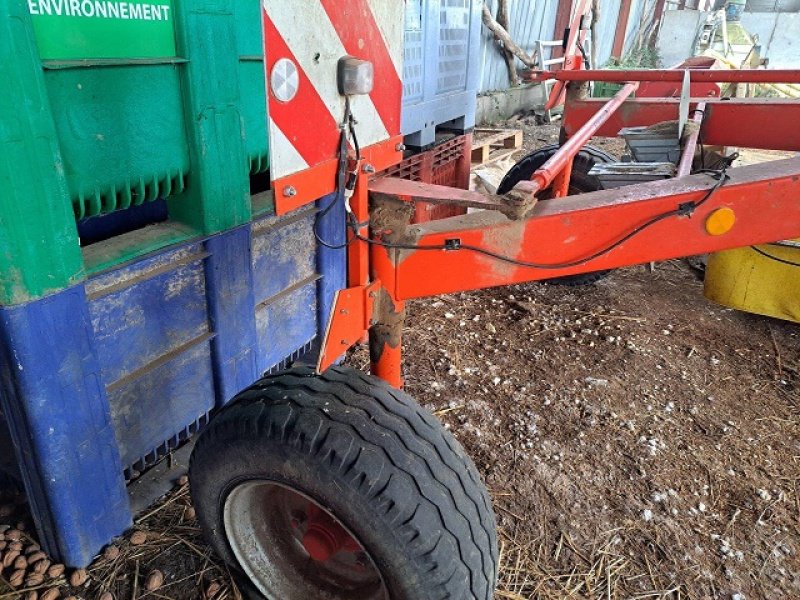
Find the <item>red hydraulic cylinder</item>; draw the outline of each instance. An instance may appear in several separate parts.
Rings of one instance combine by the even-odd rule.
[[[698,126],[696,130],[691,133],[685,144],[677,170],[677,177],[682,177],[691,173],[694,158],[700,135],[700,131],[707,104],[703,102],[698,104],[695,110],[695,114],[693,120]]]
[[[550,186],[556,177],[571,165],[574,158],[592,137],[614,113],[624,101],[639,88],[639,82],[632,82],[627,84],[580,128],[558,151],[555,155],[533,174],[531,181],[518,184],[517,188],[535,195]]]

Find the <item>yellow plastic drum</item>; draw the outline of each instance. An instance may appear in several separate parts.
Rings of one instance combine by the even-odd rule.
[[[792,247],[768,245],[757,247],[763,252],[774,258],[769,258],[748,247],[714,254],[710,256],[705,277],[705,296],[713,302],[743,311],[800,323],[800,266],[782,263],[778,259],[800,265],[800,247]]]

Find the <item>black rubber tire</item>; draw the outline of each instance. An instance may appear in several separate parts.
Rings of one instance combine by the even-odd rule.
[[[602,150],[586,145],[575,158],[571,175],[570,195],[595,191],[602,189],[600,181],[589,173],[595,164],[614,162],[615,158]],[[521,181],[529,180],[535,171],[541,167],[558,149],[560,145],[554,144],[539,149],[527,155],[508,171],[498,188],[498,194],[508,193]],[[572,286],[581,286],[593,284],[607,277],[610,271],[605,270],[583,274],[549,279],[545,283]],[[542,199],[547,199],[547,194],[540,195]]]
[[[497,193],[502,194],[508,193],[521,181],[529,180],[536,170],[552,157],[560,147],[558,144],[551,144],[538,149],[530,153],[518,161],[505,175],[498,188]],[[598,179],[587,174],[597,163],[614,163],[617,159],[603,150],[590,146],[585,146],[575,158],[572,176],[577,177],[586,184],[586,188],[593,188],[585,191],[595,191],[602,188]]]
[[[223,524],[223,507],[228,493],[240,482],[264,478],[294,487],[328,509],[337,519],[354,533],[380,570],[392,600],[490,600],[494,596],[498,556],[495,519],[487,492],[472,461],[449,432],[430,414],[404,393],[365,373],[346,367],[334,367],[317,377],[309,367],[299,367],[261,379],[221,411],[198,439],[190,464],[191,492],[198,519],[211,545],[228,564],[238,567],[226,539]]]

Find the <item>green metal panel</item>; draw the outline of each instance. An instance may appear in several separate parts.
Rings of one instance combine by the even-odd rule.
[[[141,59],[135,55],[141,48],[133,42],[126,58],[90,58],[102,52],[92,45],[83,45],[85,55],[76,54],[75,46],[70,48],[72,60],[45,60],[43,64],[76,218],[91,217],[162,198],[170,199],[171,217],[208,235],[249,221],[248,186],[238,80],[232,0],[178,1],[172,11],[180,58]],[[71,27],[52,30],[62,41],[50,40],[49,45],[69,46]],[[129,19],[125,24],[134,34],[143,25]],[[100,23],[117,31],[119,25],[105,18]],[[125,47],[114,47],[114,54],[125,54]]]
[[[260,173],[267,169],[266,105],[261,50],[259,0],[152,0],[152,4],[136,1],[92,0],[95,13],[100,5],[150,6],[150,19],[111,19],[66,13],[62,0],[6,0],[0,14],[0,78],[13,83],[0,100],[0,181],[3,185],[0,206],[0,303],[23,301],[63,288],[84,276],[74,220],[101,215],[165,197],[169,203],[170,222],[103,244],[82,256],[92,272],[193,236],[217,233],[250,221],[251,213],[248,172]],[[236,40],[243,18],[252,49],[243,54]],[[169,7],[161,21],[152,19],[155,3]],[[247,82],[246,100],[243,104],[240,78]]]
[[[262,8],[259,0],[235,0],[238,54],[239,58],[239,79],[241,83],[242,111],[245,124],[246,143],[251,175],[267,172],[269,166],[269,154],[265,70],[262,25]]]
[[[188,61],[182,70],[182,81],[185,98],[185,115],[189,136],[192,173],[185,193],[170,199],[170,214],[182,222],[202,230],[206,234],[225,230],[249,221],[251,216],[248,172],[241,104],[236,38],[234,0],[180,0],[176,7],[179,52]]]
[[[161,64],[144,64],[118,59],[111,63],[86,65],[45,62],[45,77],[76,218],[95,216],[183,192],[190,169],[190,154],[181,89],[181,74],[184,64],[171,61]]]
[[[26,4],[23,0],[7,0],[0,4],[0,80],[6,83],[0,98],[0,306],[23,303],[78,282],[83,274],[75,223],[70,207],[62,157],[58,145],[36,47],[30,32],[31,26]]]

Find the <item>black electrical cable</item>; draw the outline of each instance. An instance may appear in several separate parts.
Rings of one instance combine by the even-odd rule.
[[[577,40],[576,44],[583,58],[586,70],[591,69],[591,61],[580,40]]]
[[[339,161],[337,175],[336,195],[326,207],[319,212],[316,218],[313,229],[316,240],[323,247],[334,250],[341,250],[347,248],[355,241],[354,237],[341,244],[332,244],[323,239],[319,233],[319,227],[321,222],[339,202],[345,202],[345,192],[349,185],[347,178],[348,150],[348,130],[352,139],[357,161],[361,159],[361,151],[355,131],[355,119],[352,113],[349,98],[345,98],[345,111],[339,145]],[[347,221],[354,220],[354,216],[348,212]],[[349,221],[346,226],[352,227]]]
[[[795,262],[778,257],[771,254],[755,246],[751,246],[751,249],[762,256],[768,259],[787,265],[800,268],[800,263]]]
[[[399,249],[433,251],[445,251],[465,250],[484,255],[499,261],[522,267],[546,270],[559,270],[583,265],[607,254],[647,229],[664,220],[676,216],[691,216],[697,209],[708,201],[729,179],[725,168],[719,171],[705,172],[714,175],[717,179],[716,185],[710,188],[702,199],[696,202],[682,204],[674,209],[655,216],[643,224],[638,226],[608,246],[586,257],[561,263],[538,263],[518,260],[477,246],[458,244],[440,244],[430,245],[400,244],[365,238],[356,233],[356,237],[362,241],[392,249]]]

